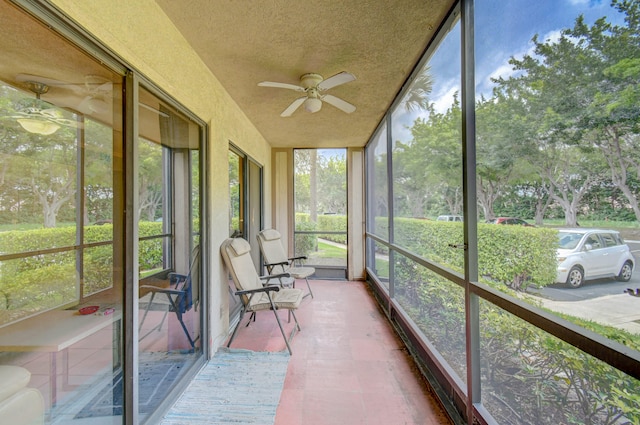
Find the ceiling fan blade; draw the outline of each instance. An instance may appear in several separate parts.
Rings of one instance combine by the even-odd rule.
[[[326,90],[348,82],[356,80],[355,76],[347,72],[342,72],[337,74],[322,81],[318,86],[318,90]]]
[[[341,99],[331,95],[327,94],[322,97],[322,100],[347,113],[351,113],[357,110],[355,106]]]
[[[49,86],[55,86],[70,85],[71,83],[64,81],[54,79],[30,74],[19,74],[15,76],[16,81],[23,82],[37,82],[45,84]]]
[[[294,90],[302,92],[306,91],[303,87],[291,84],[285,83],[273,82],[266,81],[258,83],[258,86],[267,87],[282,88]]]
[[[280,116],[283,117],[288,117],[292,115],[304,102],[307,98],[308,97],[300,97],[292,102],[281,114]]]

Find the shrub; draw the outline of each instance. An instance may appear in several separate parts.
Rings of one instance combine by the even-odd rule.
[[[584,424],[640,424],[639,396],[640,382],[532,325],[508,313],[487,301],[480,301],[480,354],[483,403],[498,423],[515,423],[529,425]],[[464,293],[463,288],[401,256],[395,265],[395,297],[406,312],[416,323],[424,335],[462,380],[466,375],[465,324]],[[635,350],[640,349],[640,343],[635,336],[627,332],[571,317],[571,320],[588,329],[625,343]]]
[[[0,310],[5,310],[0,319],[0,324],[26,316],[35,312],[72,302],[77,299],[76,250],[34,255],[3,261],[0,270]],[[109,224],[98,226],[85,226],[84,231],[85,243],[107,242],[107,244],[84,248],[83,253],[83,290],[86,295],[111,287],[113,283],[113,226]],[[0,232],[0,253],[27,253],[53,248],[70,248],[75,245],[76,227],[61,227],[57,228]],[[140,241],[139,265],[142,270],[160,267],[162,263],[162,238]],[[142,237],[162,234],[162,223],[151,222],[140,222],[138,234]]]
[[[557,245],[557,231],[552,229],[511,226],[500,226],[488,224],[478,224],[478,258],[479,276],[484,281],[495,286],[505,285],[514,290],[524,291],[528,285],[534,284],[539,287],[547,286],[555,280],[557,265],[556,253]],[[443,222],[405,218],[399,218],[394,221],[395,243],[424,258],[460,272],[464,271],[464,250],[452,246],[463,246],[463,224],[455,222]]]
[[[308,256],[312,252],[317,251],[317,234],[306,234],[296,234],[295,239],[295,256]],[[316,230],[316,224],[312,222],[302,220],[304,221],[296,221],[296,231],[307,231],[311,232]]]

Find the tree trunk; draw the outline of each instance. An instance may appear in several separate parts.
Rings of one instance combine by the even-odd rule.
[[[543,222],[546,211],[551,202],[552,198],[551,194],[552,186],[548,189],[543,187],[535,189],[536,196],[535,213],[535,224],[538,226],[543,226]],[[548,193],[547,197],[544,195]]]
[[[609,166],[611,172],[613,184],[620,189],[632,208],[636,217],[636,220],[640,221],[640,209],[637,198],[630,187],[627,182],[627,165],[630,161],[628,156],[624,154],[621,144],[621,137],[615,127],[609,127],[605,133],[605,142],[602,150]]]
[[[33,192],[37,197],[42,207],[43,215],[43,226],[46,228],[52,228],[56,226],[57,214],[62,206],[74,196],[75,192],[72,188],[73,180],[69,180],[60,188],[56,190],[48,187],[40,189],[33,179],[31,183]],[[51,192],[50,198],[46,195]]]
[[[565,216],[565,225],[568,227],[574,227],[579,226],[577,219],[578,207],[588,188],[590,185],[588,180],[579,190],[566,190],[554,184],[555,188],[560,192],[561,196],[554,193],[551,196],[562,206]]]
[[[485,220],[491,220],[495,218],[495,213],[493,207],[495,201],[498,197],[494,188],[494,184],[491,182],[485,185],[485,180],[480,176],[478,180],[477,197],[478,203],[482,209]]]
[[[310,212],[310,221],[317,223],[318,208],[317,203],[317,150],[312,149],[310,153],[310,206],[309,204]]]

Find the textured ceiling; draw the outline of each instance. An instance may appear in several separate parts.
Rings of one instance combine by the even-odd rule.
[[[347,1],[325,0],[304,1],[292,0],[155,0],[269,143],[275,147],[357,147],[364,146],[420,57],[453,3],[449,0],[361,0]],[[355,75],[356,80],[333,88],[326,92],[355,105],[356,112],[347,114],[326,103],[319,112],[311,114],[300,108],[289,118],[279,116],[301,94],[292,90],[257,86],[260,81],[272,81],[299,85],[302,73],[317,73],[326,78],[344,70]]]

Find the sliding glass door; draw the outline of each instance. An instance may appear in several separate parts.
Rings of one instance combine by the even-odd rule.
[[[123,196],[123,104],[122,99],[124,70],[111,68],[85,54],[50,29],[7,2],[0,2],[0,24],[4,29],[0,47],[3,64],[0,68],[0,223],[0,363],[0,380],[3,386],[21,376],[30,392],[23,396],[29,408],[8,416],[59,424],[99,417],[112,417],[115,422],[121,421],[121,411],[97,407],[96,398],[107,394],[112,401],[122,389],[116,382],[123,365],[123,250],[114,244],[122,230],[122,212],[115,207]]]
[[[9,417],[23,417],[28,423],[157,423],[163,402],[178,395],[186,375],[193,375],[205,349],[203,316],[206,312],[201,263],[202,235],[204,125],[140,77],[135,76],[106,53],[93,57],[51,28],[62,23],[41,23],[19,8],[5,1],[0,2],[0,25],[4,28],[0,44],[0,209],[0,382],[22,382],[28,390],[15,389],[29,409],[11,413]],[[93,52],[101,51],[78,34],[76,40]]]

